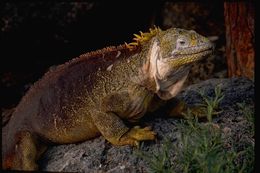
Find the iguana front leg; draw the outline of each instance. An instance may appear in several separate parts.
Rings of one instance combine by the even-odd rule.
[[[123,122],[116,114],[111,112],[107,113],[101,112],[96,112],[96,114],[92,116],[92,118],[96,126],[104,137],[110,142],[115,145],[128,145],[137,146],[139,145],[139,141],[148,140],[154,140],[156,135],[155,132],[151,131],[150,127],[141,128],[137,126],[136,126],[132,128],[128,128]]]
[[[135,122],[144,115],[147,110],[147,108],[152,99],[153,95],[148,91],[144,88],[132,86],[131,89],[125,91],[117,92],[103,98],[100,104],[100,109],[92,113],[92,119],[96,126],[104,137],[113,144],[118,145],[138,145],[138,142],[144,140],[155,140],[155,132],[151,131],[150,127],[141,128],[137,126],[132,128],[128,128],[124,123],[123,120],[133,122]]]

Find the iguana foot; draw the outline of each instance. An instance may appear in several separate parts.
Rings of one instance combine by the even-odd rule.
[[[195,106],[190,108],[189,108],[191,112],[191,115],[193,115],[199,118],[203,118],[207,117],[207,113],[205,108],[200,106]]]
[[[176,100],[174,104],[174,106],[170,106],[172,107],[168,113],[167,114],[172,117],[176,117],[187,118],[186,115],[187,111],[190,111],[191,115],[195,116],[199,118],[205,118],[207,115],[205,108],[200,106],[194,106],[190,107],[183,101],[178,100],[176,104]]]
[[[156,134],[155,132],[151,130],[151,127],[140,128],[139,126],[134,126],[136,127],[131,128],[128,132],[121,137],[118,142],[118,145],[129,145],[138,147],[140,141],[149,140],[155,140]]]
[[[174,102],[173,102],[174,104],[170,103],[170,109],[168,113],[167,114],[171,117],[183,117],[183,113],[187,110],[187,106],[185,102],[184,101],[174,100]]]

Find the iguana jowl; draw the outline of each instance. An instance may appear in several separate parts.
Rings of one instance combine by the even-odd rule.
[[[155,95],[157,95],[163,100],[167,100],[174,97],[180,90],[189,72],[191,65],[195,62],[212,53],[212,43],[206,38],[193,31],[189,31],[182,29],[173,28],[163,31],[159,28],[155,28],[146,33],[142,33],[134,38],[135,42],[115,47],[110,47],[100,50],[82,55],[48,72],[38,81],[33,85],[19,103],[7,125],[3,128],[2,141],[2,160],[4,169],[27,170],[33,170],[37,169],[36,161],[41,153],[43,143],[50,142],[62,144],[80,142],[101,135],[110,142],[115,145],[137,145],[138,141],[155,139],[155,134],[150,127],[141,128],[137,127],[129,128],[122,121],[138,121],[148,110]]]

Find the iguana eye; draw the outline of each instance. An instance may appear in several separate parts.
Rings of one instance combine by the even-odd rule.
[[[184,45],[185,43],[185,41],[184,40],[180,40],[179,43],[180,45]]]
[[[178,48],[187,47],[188,43],[187,45],[187,39],[183,38],[178,38],[177,41],[177,46],[176,47]]]

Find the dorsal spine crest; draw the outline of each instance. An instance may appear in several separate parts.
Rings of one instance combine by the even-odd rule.
[[[161,32],[161,29],[158,27],[154,26],[154,28],[150,28],[149,31],[150,32],[146,32],[144,33],[140,31],[139,30],[140,34],[139,35],[137,34],[132,34],[136,37],[133,38],[134,41],[130,43],[125,43],[125,44],[127,47],[128,48],[131,50],[138,46],[143,44],[144,43],[148,41],[154,36],[160,32]]]

